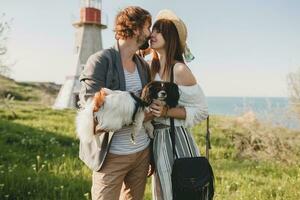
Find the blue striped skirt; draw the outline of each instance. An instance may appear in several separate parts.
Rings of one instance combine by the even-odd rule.
[[[172,200],[172,188],[171,177],[172,167],[174,160],[175,156],[173,155],[172,144],[170,136],[170,127],[165,127],[163,128],[157,128],[154,130],[153,153],[155,163],[156,167],[156,170],[152,177],[152,190],[153,200]],[[175,128],[175,148],[178,158],[187,157],[193,157],[200,156],[200,154],[194,138],[190,132],[185,128],[181,126]]]

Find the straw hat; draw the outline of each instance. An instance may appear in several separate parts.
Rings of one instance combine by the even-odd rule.
[[[175,13],[170,10],[164,9],[165,10],[161,10],[156,17],[156,21],[158,20],[165,19],[169,20],[173,22],[177,30],[179,36],[180,42],[181,47],[184,52],[184,56],[185,58],[188,62],[194,59],[194,57],[191,53],[186,43],[187,39],[187,28],[184,22],[178,17],[177,17]]]
[[[186,45],[187,35],[187,30],[186,26],[182,20],[178,17],[170,10],[164,9],[165,10],[161,10],[156,17],[156,20],[165,19],[172,21],[176,27],[177,31],[179,35],[180,42],[182,49],[184,49]]]

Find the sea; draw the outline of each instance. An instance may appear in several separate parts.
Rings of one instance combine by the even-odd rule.
[[[300,130],[300,119],[297,119],[296,115],[293,111],[292,107],[288,98],[282,97],[206,97],[210,115],[241,116],[249,111],[254,112],[258,120],[269,123],[273,124],[275,126],[279,126],[288,128],[296,130]]]

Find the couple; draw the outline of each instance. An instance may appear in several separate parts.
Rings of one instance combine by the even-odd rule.
[[[151,111],[146,113],[145,121],[152,120],[162,125],[154,130],[153,148],[150,148],[150,139],[143,128],[136,136],[136,145],[130,141],[130,127],[124,127],[115,133],[110,132],[102,134],[97,147],[80,144],[80,157],[90,163],[93,169],[92,184],[92,200],[110,200],[125,199],[142,200],[144,193],[147,178],[152,172],[150,165],[150,158],[152,153],[156,169],[153,175],[153,199],[161,199],[168,200],[172,199],[171,173],[173,160],[174,160],[169,132],[170,128],[169,117],[173,117],[175,121],[176,143],[175,147],[178,157],[190,157],[199,156],[198,148],[191,133],[186,129],[204,120],[208,114],[204,96],[201,89],[192,73],[184,62],[183,55],[186,60],[192,57],[186,45],[187,30],[183,21],[170,11],[164,10],[159,13],[151,30],[151,16],[149,12],[139,7],[130,6],[120,11],[116,17],[114,28],[116,43],[114,47],[100,51],[89,58],[80,78],[82,85],[80,95],[80,106],[84,107],[85,102],[103,87],[115,90],[131,91],[139,96],[143,87],[152,80],[170,81],[170,74],[174,73],[174,81],[179,87],[180,92],[179,107],[169,109],[159,101],[153,102],[150,106]],[[147,48],[149,38],[152,51],[152,58],[150,66],[142,57],[135,53],[141,49]]]

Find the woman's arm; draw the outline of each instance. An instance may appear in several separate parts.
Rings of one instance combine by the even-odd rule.
[[[184,107],[169,108],[165,106],[163,106],[161,102],[157,101],[154,101],[153,105],[151,106],[153,115],[156,117],[171,117],[179,119],[185,119],[186,117],[186,111]],[[186,86],[194,85],[197,83],[195,78],[194,76],[187,66],[183,63],[176,63],[174,67],[174,79],[176,84]]]
[[[191,86],[197,84],[196,78],[194,76],[191,71],[186,64],[182,63],[176,63],[174,66],[174,82],[178,85],[187,86]]]
[[[152,115],[155,117],[171,117],[179,119],[185,119],[186,117],[186,112],[184,107],[168,108],[168,107],[163,105],[163,102],[162,102],[158,100],[154,100],[150,107]]]
[[[181,63],[177,63],[174,67],[174,73],[175,81],[178,85],[195,87],[195,94],[192,95],[190,100],[186,105],[179,107],[169,109],[165,106],[158,102],[154,102],[151,106],[152,112],[155,117],[171,117],[179,119],[185,120],[185,124],[188,128],[198,123],[207,118],[208,114],[207,103],[206,105],[205,97],[199,85],[197,88],[197,81],[192,73],[185,64]]]

